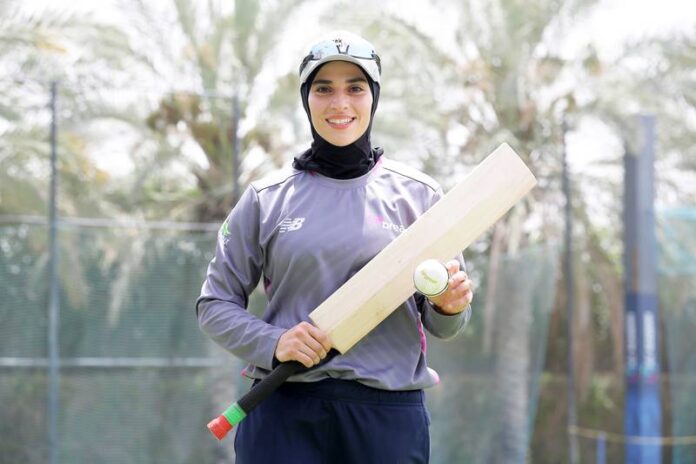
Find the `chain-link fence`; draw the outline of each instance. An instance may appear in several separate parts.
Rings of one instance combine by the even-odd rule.
[[[215,239],[215,232],[146,229],[114,223],[106,227],[79,227],[62,220],[59,230],[59,279],[60,283],[58,449],[60,463],[183,462],[215,462],[215,456],[224,455],[223,446],[212,441],[204,425],[220,404],[214,404],[216,391],[224,390],[226,398],[235,394],[240,383],[237,362],[207,341],[198,329],[193,308]],[[50,362],[47,349],[48,231],[44,225],[8,224],[0,227],[0,294],[4,295],[0,307],[0,401],[2,408],[1,462],[48,462],[47,426],[47,370]]]
[[[193,307],[213,251],[218,224],[200,218],[220,217],[236,197],[233,188],[261,175],[267,167],[254,154],[267,137],[256,133],[240,147],[234,136],[236,129],[234,99],[220,95],[158,94],[118,93],[107,109],[69,89],[59,90],[56,148],[59,173],[57,239],[57,350],[51,350],[51,242],[46,210],[48,204],[51,112],[39,92],[45,88],[34,84],[26,88],[26,107],[0,120],[0,365],[0,463],[146,463],[233,462],[232,437],[218,444],[204,426],[249,386],[239,374],[243,364],[206,339],[198,329]],[[468,267],[477,285],[473,319],[463,335],[451,341],[428,339],[428,363],[439,372],[443,382],[426,393],[432,417],[432,463],[505,463],[556,462],[567,455],[565,374],[545,373],[545,356],[555,347],[547,335],[559,285],[560,248],[555,244],[540,244],[491,263],[479,255],[469,254]],[[696,366],[690,345],[695,322],[696,222],[692,209],[660,215],[660,309],[666,358],[663,374],[665,419],[664,436],[673,464],[695,462],[694,381]],[[599,361],[586,397],[579,406],[580,425],[596,426],[580,437],[584,463],[606,439],[608,463],[623,459],[622,413],[623,377]],[[129,221],[77,217],[117,217],[129,208],[145,216],[165,217],[159,210],[202,219],[200,223]],[[131,163],[141,163],[120,179],[133,192],[111,191],[103,172],[127,172]],[[52,390],[55,394],[56,441],[49,440]],[[251,300],[253,312],[264,306],[264,295],[256,291]],[[238,164],[230,154],[238,151],[248,155]],[[51,369],[58,369],[58,386],[52,382]],[[105,124],[114,108],[119,111],[115,120]]]
[[[215,241],[213,226],[205,231],[164,229],[102,222],[97,226],[63,220],[59,226],[60,340],[58,439],[59,461],[67,463],[173,463],[214,462],[232,455],[231,438],[218,445],[204,425],[247,386],[239,374],[241,363],[211,344],[198,329],[193,308]],[[475,316],[465,334],[452,342],[430,341],[428,355],[434,368],[442,375],[442,384],[428,392],[433,422],[433,461],[439,463],[460,462],[523,461],[530,440],[539,389],[538,384],[544,356],[546,327],[553,299],[557,254],[554,248],[532,248],[503,260],[497,284],[495,329],[489,350],[484,350],[481,298],[474,305]],[[0,226],[0,293],[4,296],[0,305],[0,395],[2,432],[0,442],[2,462],[42,463],[47,461],[47,357],[48,231],[46,225],[25,223]],[[477,292],[486,293],[487,263],[473,260],[469,269],[481,286]],[[253,305],[263,304],[263,297],[257,293]]]
[[[669,377],[669,402],[667,406],[671,411],[670,435],[674,437],[669,444],[673,449],[673,464],[696,462],[696,379],[696,352],[694,348],[694,334],[696,334],[696,208],[684,208],[665,211],[658,216],[660,240],[660,272],[659,291],[661,316],[664,328],[664,344],[667,354]]]

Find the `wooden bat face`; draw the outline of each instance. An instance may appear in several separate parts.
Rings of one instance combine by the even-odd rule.
[[[343,354],[365,336],[415,292],[413,281],[413,271],[420,262],[430,258],[446,262],[466,248],[509,210],[536,185],[536,179],[519,157],[508,144],[502,144],[458,184],[309,315],[315,325],[328,333],[335,348]]]

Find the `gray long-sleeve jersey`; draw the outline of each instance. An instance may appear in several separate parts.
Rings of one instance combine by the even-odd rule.
[[[225,349],[249,363],[244,372],[251,378],[263,378],[271,369],[278,340],[283,332],[302,321],[309,321],[309,313],[328,297],[442,196],[442,191],[433,179],[404,165],[383,157],[369,173],[355,179],[339,180],[304,171],[290,170],[278,172],[251,184],[220,229],[215,255],[210,263],[196,308],[201,329]],[[424,328],[438,338],[451,338],[462,329],[470,317],[471,308],[457,315],[444,315],[436,312],[427,300],[415,294],[350,350],[311,370],[292,377],[290,381],[316,381],[327,377],[355,380],[371,387],[393,390],[423,389],[438,382],[437,374],[427,367]],[[262,277],[268,303],[260,319],[247,311],[248,298]]]

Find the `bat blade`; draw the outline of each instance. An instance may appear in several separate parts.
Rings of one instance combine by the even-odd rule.
[[[315,325],[328,333],[333,345],[339,352],[344,353],[365,336],[415,292],[412,276],[417,265],[425,259],[434,258],[443,261],[450,259],[467,247],[507,212],[536,185],[536,178],[509,145],[502,144],[451,190],[309,315]]]

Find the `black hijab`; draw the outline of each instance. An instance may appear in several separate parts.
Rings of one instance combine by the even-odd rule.
[[[375,164],[384,151],[380,148],[371,148],[371,131],[380,93],[380,86],[370,78],[367,74],[363,72],[370,86],[373,98],[370,120],[367,129],[359,138],[349,145],[341,147],[333,145],[321,137],[316,131],[312,124],[308,101],[309,91],[312,83],[321,66],[314,70],[300,89],[303,106],[309,118],[313,140],[311,147],[299,156],[294,158],[293,167],[299,170],[315,171],[325,176],[338,179],[348,179],[358,177],[367,173]]]

